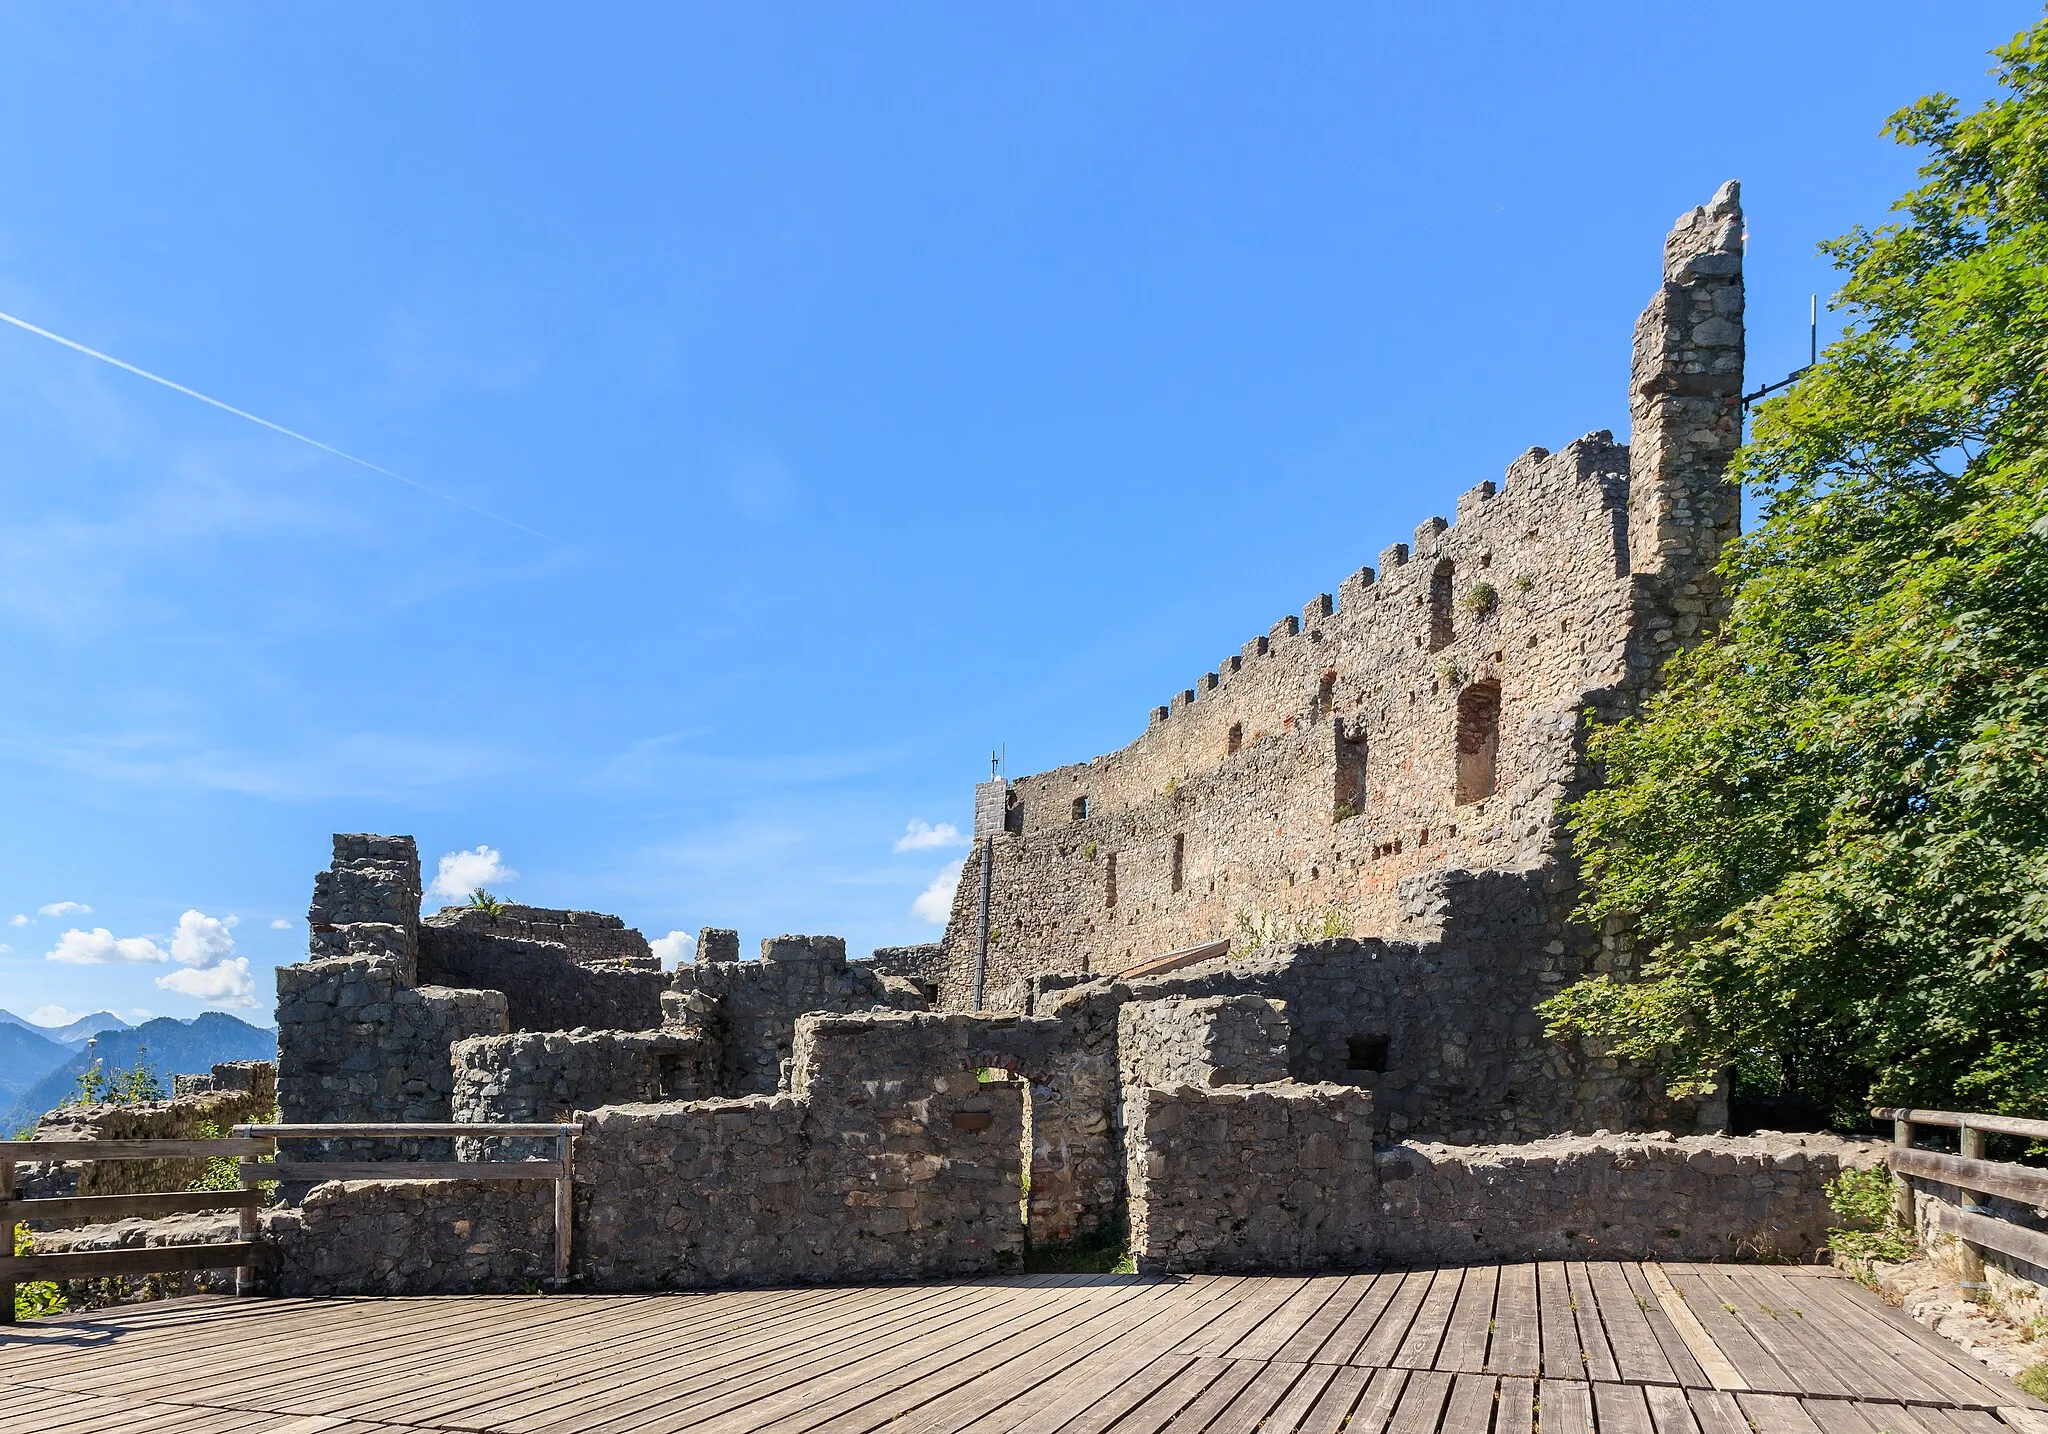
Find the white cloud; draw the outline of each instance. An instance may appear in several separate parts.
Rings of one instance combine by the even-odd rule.
[[[29,924],[30,919],[26,914],[17,913],[10,918],[9,924],[16,927],[20,927]]]
[[[465,899],[477,887],[516,880],[518,873],[503,864],[501,852],[480,843],[477,848],[449,853],[439,859],[437,875],[429,889],[430,894],[453,900]]]
[[[92,914],[93,908],[86,904],[69,901],[61,901],[41,906],[38,910],[40,915],[57,918],[73,915]],[[28,918],[16,917],[15,924],[26,924]]]
[[[252,1007],[256,1005],[253,980],[246,957],[233,957],[208,968],[177,970],[155,979],[158,988],[197,999],[234,1007]]]
[[[932,924],[943,925],[948,920],[959,879],[965,864],[964,860],[957,860],[946,865],[927,888],[912,904],[912,915]]]
[[[189,909],[181,916],[171,943],[171,958],[182,965],[204,967],[233,955],[235,949],[231,929],[238,924],[238,917],[214,918],[194,909]]]
[[[14,949],[11,944],[0,942],[0,954],[12,954]]]
[[[29,1012],[27,1018],[32,1024],[53,1028],[66,1026],[81,1018],[85,1013],[73,1012],[54,1004],[47,1004]]]
[[[150,1008],[136,1007],[129,1009],[126,1013],[126,1019],[136,1024],[144,1023],[154,1018],[154,1013]]]
[[[967,845],[967,840],[952,823],[940,823],[935,826],[920,819],[913,818],[908,822],[905,833],[894,842],[894,851],[901,852]]]
[[[277,930],[286,930],[292,928],[292,922],[286,919],[278,918],[273,920],[269,923],[270,929]]]
[[[107,928],[96,928],[89,932],[74,928],[63,933],[55,947],[45,954],[45,960],[78,965],[117,963],[161,963],[169,959],[165,952],[147,937],[116,938]]]
[[[694,959],[694,937],[685,931],[673,930],[666,935],[650,942],[650,947],[654,955],[661,959],[665,966],[672,966]]]

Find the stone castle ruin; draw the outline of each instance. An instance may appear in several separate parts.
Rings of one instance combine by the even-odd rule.
[[[342,835],[314,885],[309,961],[279,970],[277,1101],[283,1122],[565,1122],[574,1128],[574,1283],[597,1290],[965,1274],[1009,1267],[1032,1245],[1127,1236],[1142,1269],[1311,1269],[1408,1258],[1797,1255],[1819,1246],[1830,1218],[1819,1183],[1864,1150],[1825,1138],[1727,1139],[1722,1100],[1670,1101],[1655,1071],[1543,1035],[1535,1005],[1584,972],[1630,970],[1626,937],[1570,920],[1577,882],[1560,810],[1586,783],[1584,713],[1624,714],[1641,701],[1662,661],[1716,620],[1715,557],[1739,516],[1723,467],[1738,441],[1742,359],[1741,214],[1732,182],[1666,239],[1663,285],[1635,329],[1630,446],[1597,432],[1552,453],[1534,448],[1379,560],[1252,641],[1161,708],[1133,744],[1107,757],[977,789],[975,841],[943,942],[851,959],[836,936],[779,936],[742,961],[736,932],[706,928],[693,963],[667,973],[617,917],[517,906],[422,915],[419,857],[410,837]],[[551,1198],[538,1182],[345,1180],[294,1189],[265,1218],[279,1289],[301,1293],[514,1289],[547,1278]],[[524,1159],[517,1142],[466,1139],[296,1148],[293,1157]]]

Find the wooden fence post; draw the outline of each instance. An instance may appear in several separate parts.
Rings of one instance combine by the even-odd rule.
[[[1898,1222],[1917,1237],[1915,1194],[1909,1178],[1895,1173],[1894,1215]],[[1913,1124],[1902,1117],[1894,1120],[1894,1147],[1910,1150],[1913,1142]]]
[[[554,1276],[558,1289],[567,1287],[570,1275],[573,1208],[571,1127],[561,1126],[557,1135],[557,1159],[560,1169],[555,1184],[554,1217],[555,1235]]]
[[[1960,1256],[1960,1292],[1966,1299],[1987,1290],[1981,1249],[1973,1243],[1958,1238]],[[1966,1121],[1959,1129],[1959,1154],[1966,1159],[1982,1161],[1986,1158],[1986,1133],[1980,1129],[1972,1129]],[[1958,1192],[1961,1207],[1964,1211],[1989,1216],[1990,1212],[1984,1198],[1977,1192],[1966,1187],[1959,1187]]]
[[[15,1196],[15,1164],[12,1160],[0,1159],[0,1223],[5,1223],[5,1254],[11,1257],[14,1251],[14,1235],[17,1222],[11,1207]],[[14,1313],[16,1286],[12,1277],[0,1280],[0,1325],[11,1325],[15,1322]]]
[[[238,1209],[238,1229],[240,1240],[253,1243],[257,1237],[259,1226],[258,1212],[253,1204],[245,1204]],[[257,1291],[256,1267],[253,1263],[236,1267],[235,1292],[238,1296],[254,1296]],[[251,1162],[246,1158],[237,1162],[241,1187],[244,1191],[257,1190],[258,1184],[250,1169]],[[250,1127],[243,1125],[232,1128],[234,1137],[246,1138]]]

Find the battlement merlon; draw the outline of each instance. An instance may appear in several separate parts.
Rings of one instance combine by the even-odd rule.
[[[1740,442],[1744,355],[1743,218],[1737,181],[1723,183],[1710,202],[1681,216],[1665,240],[1663,283],[1635,327],[1631,382],[1629,557],[1631,572],[1663,575],[1669,583],[1679,638],[1688,641],[1716,621],[1724,604],[1713,570],[1722,545],[1740,532],[1740,489],[1726,474],[1728,462]]]

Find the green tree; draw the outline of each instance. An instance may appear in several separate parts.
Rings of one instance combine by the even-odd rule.
[[[1644,957],[1637,981],[1582,980],[1545,1006],[1554,1033],[1608,1036],[1626,1053],[1668,1060],[1674,1090],[1700,1090],[1727,1068],[1750,1090],[1802,1089],[1846,1117],[1870,1098],[2033,1113],[2048,1105],[2048,485],[2048,22],[1998,50],[2000,94],[1972,114],[1938,94],[1893,115],[1885,132],[1926,154],[1917,185],[1894,208],[1894,222],[1823,244],[1843,275],[1844,336],[1785,394],[1762,405],[1736,469],[1762,503],[1760,520],[1722,558],[1733,609],[1716,638],[1673,660],[1641,717],[1596,729],[1589,745],[1606,778],[1571,814],[1588,881],[1582,916],[1632,923]]]

